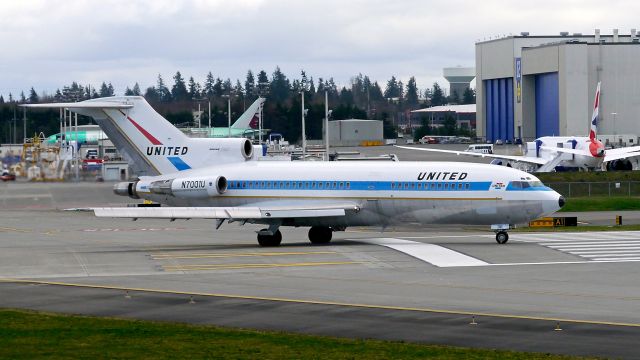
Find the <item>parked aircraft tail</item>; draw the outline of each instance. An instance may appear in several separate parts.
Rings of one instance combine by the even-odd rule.
[[[598,82],[595,97],[593,111],[592,115],[591,126],[589,134],[589,138],[593,141],[596,138],[597,134],[597,126],[599,115],[600,96],[600,92],[601,82]]]
[[[144,98],[139,96],[126,96],[95,99],[74,103],[29,104],[24,106],[67,108],[73,112],[92,117],[122,154],[127,158],[138,175],[157,175],[225,163],[245,161],[253,157],[253,147],[249,140],[241,138],[189,138],[154,110]]]
[[[258,128],[258,123],[261,109],[266,99],[262,97],[258,97],[231,127],[241,129],[246,129],[250,128],[254,129]]]

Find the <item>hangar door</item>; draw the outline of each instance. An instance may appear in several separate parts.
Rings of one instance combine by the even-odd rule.
[[[535,100],[536,122],[536,137],[547,136],[559,136],[559,99],[558,72],[553,72],[535,75]]]
[[[503,140],[512,140],[514,137],[514,108],[513,77],[505,78],[484,80],[486,119],[485,123],[487,140],[494,142],[499,139]]]

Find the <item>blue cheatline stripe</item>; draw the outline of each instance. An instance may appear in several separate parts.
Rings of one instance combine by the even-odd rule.
[[[179,157],[167,157],[167,158],[177,170],[181,171],[191,169],[191,167],[187,164]]]
[[[410,181],[412,182],[400,181],[395,182],[389,181],[339,181],[317,180],[307,180],[303,181],[297,180],[242,180],[228,179],[229,189],[242,190],[262,189],[306,190],[318,191],[325,190],[363,191],[488,191],[492,182],[475,182],[453,181],[444,182],[418,181]]]

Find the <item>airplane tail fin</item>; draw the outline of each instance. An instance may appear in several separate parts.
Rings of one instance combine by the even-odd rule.
[[[245,129],[251,128],[255,129],[258,128],[259,115],[266,98],[258,97],[242,115],[238,119],[232,126],[232,128]]]
[[[595,97],[593,110],[589,135],[590,140],[594,140],[596,138],[597,134],[597,125],[599,117],[600,94],[600,92],[601,82],[598,82]]]
[[[27,107],[50,107],[67,108],[73,112],[92,117],[113,143],[121,154],[130,161],[135,173],[139,175],[158,175],[226,163],[244,161],[253,157],[253,148],[250,141],[242,138],[230,139],[189,138],[154,110],[144,98],[139,96],[125,96],[94,99],[75,103],[34,104]]]

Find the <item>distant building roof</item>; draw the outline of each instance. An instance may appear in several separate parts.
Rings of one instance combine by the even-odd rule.
[[[444,112],[467,113],[476,113],[476,104],[465,104],[463,105],[449,105],[437,106],[416,110],[410,112],[414,113],[427,113]]]

